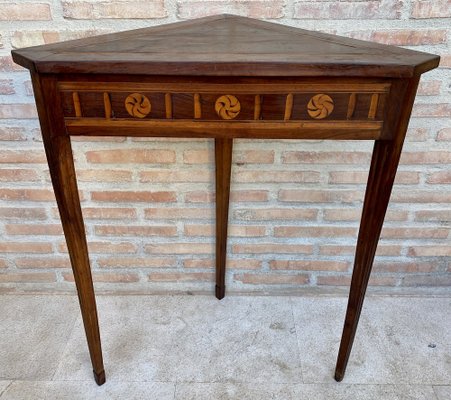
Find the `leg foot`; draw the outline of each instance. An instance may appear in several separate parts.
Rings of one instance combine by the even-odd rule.
[[[216,285],[215,288],[215,294],[218,300],[220,300],[224,298],[225,294],[225,286],[220,286]]]
[[[106,380],[105,373],[105,371],[104,370],[99,373],[96,373],[94,370],[93,372],[96,383],[100,386],[104,384]]]
[[[344,372],[338,371],[336,369],[334,378],[337,382],[341,382],[343,380],[344,376]]]

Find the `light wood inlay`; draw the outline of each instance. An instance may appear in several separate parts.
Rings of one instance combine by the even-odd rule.
[[[377,111],[379,96],[379,94],[375,93],[374,93],[371,98],[371,102],[369,110],[368,117],[370,119],[375,119],[375,118]]]
[[[81,107],[80,100],[78,92],[73,92],[73,99],[75,114],[76,117],[82,117]]]
[[[237,97],[230,95],[224,95],[219,97],[216,101],[215,106],[216,113],[223,119],[227,119],[227,120],[235,118],[239,113],[241,109],[241,105]]]
[[[348,106],[347,115],[347,119],[349,119],[353,116],[355,108],[357,94],[353,93],[350,96]]]
[[[172,119],[173,114],[172,113],[172,100],[171,93],[166,93],[165,96],[165,108],[166,118],[168,119]]]
[[[201,109],[200,95],[197,93],[195,94],[194,95],[194,118],[196,119],[200,119],[202,114]]]
[[[105,92],[104,91],[103,97],[104,101],[105,117],[106,118],[108,119],[112,117],[112,110],[110,98],[109,93]]]
[[[334,108],[334,103],[331,97],[325,94],[317,94],[311,98],[308,104],[308,114],[314,119],[321,119],[325,118],[331,114]]]
[[[284,120],[288,120],[291,118],[293,103],[293,93],[292,95],[291,93],[287,95],[286,100],[285,111]]]
[[[261,96],[257,94],[255,97],[254,112],[254,120],[259,120],[261,116]]]
[[[133,93],[126,98],[125,103],[125,107],[127,111],[131,116],[139,118],[144,118],[150,113],[151,109],[151,104],[149,99],[145,96],[139,93]]]

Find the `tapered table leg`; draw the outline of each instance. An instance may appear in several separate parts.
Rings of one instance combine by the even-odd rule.
[[[216,281],[215,294],[218,299],[222,299],[225,294],[225,278],[226,260],[227,238],[228,218],[229,204],[231,167],[233,139],[222,139],[215,139],[215,156],[216,178]]]
[[[72,150],[69,136],[65,135],[64,123],[62,116],[61,104],[58,100],[55,80],[51,78],[42,78],[33,75],[33,85],[37,102],[44,145],[55,195],[65,236],[74,276],[91,360],[95,379],[98,385],[102,385],[105,381],[105,373],[103,363],[97,312],[86,238],[76,179]]]
[[[393,140],[379,140],[375,142],[367,185],[356,250],[354,266],[345,320],[335,372],[335,378],[338,382],[343,379],[355,336],[372,267],[374,258],[397,169],[404,139],[419,79],[412,79],[400,100],[402,105],[398,120],[395,125],[395,134]]]

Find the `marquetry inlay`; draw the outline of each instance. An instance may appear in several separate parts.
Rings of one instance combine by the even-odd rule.
[[[223,119],[232,119],[236,117],[239,113],[241,109],[241,106],[238,98],[232,95],[224,95],[219,97],[216,101],[215,106],[216,113]]]
[[[127,111],[131,116],[139,118],[144,118],[150,113],[151,109],[151,104],[149,99],[145,96],[139,93],[133,93],[128,96],[125,100],[125,107]]]
[[[308,114],[314,119],[323,119],[329,116],[332,112],[334,108],[334,102],[331,97],[325,94],[317,94],[311,98],[307,106],[308,110]]]

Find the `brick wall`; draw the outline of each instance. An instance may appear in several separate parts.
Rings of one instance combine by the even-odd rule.
[[[223,12],[245,15],[296,26],[428,51],[442,56],[440,68],[424,76],[420,86],[397,179],[378,251],[371,284],[388,291],[411,288],[451,287],[451,106],[450,102],[451,66],[451,0],[290,1],[270,0],[214,1],[188,0],[111,1],[77,0],[0,1],[0,235],[0,291],[38,290],[73,291],[72,276],[44,156],[28,72],[11,63],[10,49],[170,22]],[[94,276],[100,290],[151,292],[163,290],[211,290],[213,277],[214,179],[212,141],[203,140],[100,138],[86,140],[78,138],[73,145]],[[349,282],[360,214],[372,143],[307,141],[257,141],[236,140],[233,161],[227,284],[229,290],[248,291],[288,292],[300,288],[346,288]]]

